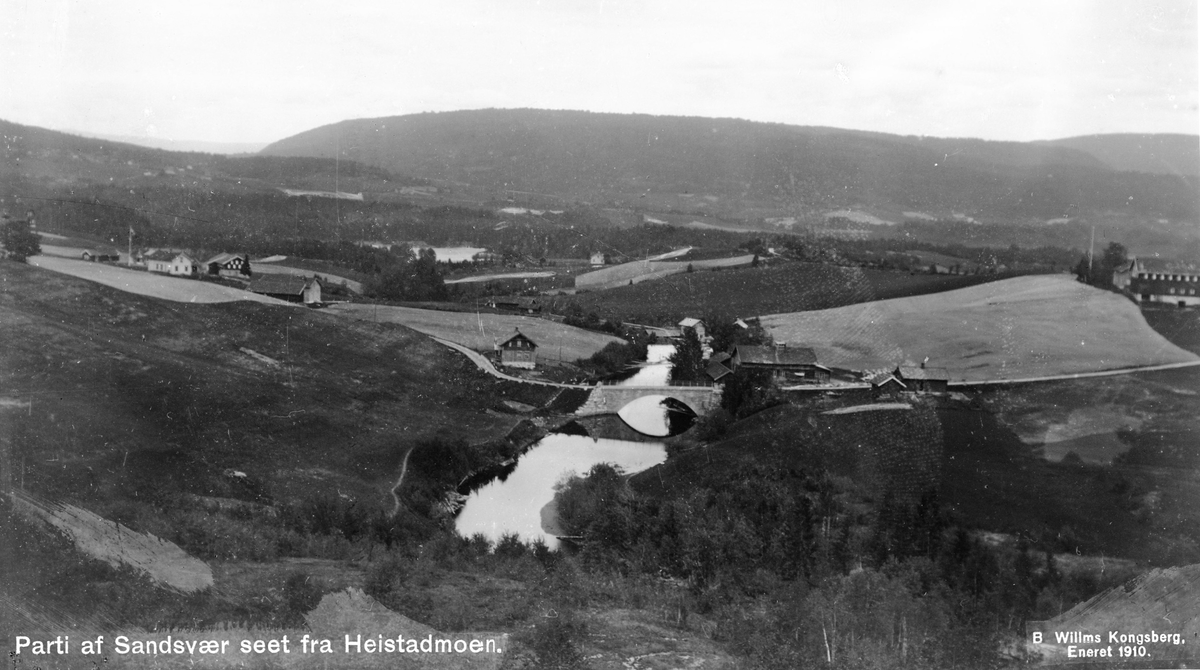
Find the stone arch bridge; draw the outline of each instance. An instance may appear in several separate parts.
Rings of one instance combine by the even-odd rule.
[[[714,385],[692,385],[632,386],[608,385],[600,385],[593,388],[586,402],[574,413],[578,416],[586,416],[615,413],[629,403],[641,397],[652,395],[660,395],[674,398],[687,405],[699,416],[705,416],[720,407],[722,388]]]

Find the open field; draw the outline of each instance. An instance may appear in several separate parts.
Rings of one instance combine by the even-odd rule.
[[[280,300],[217,284],[128,269],[100,263],[96,263],[45,256],[36,256],[27,260],[33,266],[91,281],[131,293],[178,302],[195,303],[217,303],[241,301],[248,301],[278,305],[292,305]]]
[[[256,274],[282,274],[307,277],[318,275],[328,284],[337,284],[345,286],[349,290],[359,294],[363,293],[363,287],[361,282],[341,276],[313,269],[307,269],[276,264],[260,263],[252,263],[252,271]]]
[[[587,358],[610,343],[624,341],[618,338],[538,318],[514,315],[427,310],[403,307],[356,304],[338,304],[330,307],[325,311],[362,320],[402,324],[417,331],[463,345],[480,352],[492,351],[495,343],[507,339],[518,328],[537,343],[539,360],[572,362],[580,358]]]
[[[695,271],[727,269],[750,266],[754,259],[754,254],[743,254],[731,257],[725,252],[716,252],[714,258],[712,253],[701,253],[695,254],[703,257],[696,260],[675,260],[663,261],[641,260],[610,266],[575,276],[575,285],[576,289],[597,291],[616,288],[686,272],[690,266]],[[689,251],[691,255],[697,252]]]
[[[1193,361],[1199,357],[1176,346],[1148,326],[1136,305],[1119,295],[1085,286],[1064,275],[1020,277],[933,295],[894,299],[819,311],[769,315],[761,320],[777,342],[814,347],[823,364],[860,370],[882,369],[907,362],[914,365],[928,357],[929,365],[948,369],[952,380],[1014,379]]]
[[[686,316],[698,317],[710,314],[747,317],[764,314],[823,309],[871,301],[951,290],[996,280],[996,275],[963,275],[959,276],[914,274],[812,263],[787,262],[765,267],[703,271],[679,274],[656,281],[579,294],[571,298],[586,311],[652,325],[673,325]]]

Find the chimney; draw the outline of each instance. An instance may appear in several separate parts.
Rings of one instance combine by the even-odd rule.
[[[929,358],[927,355],[921,363],[920,366],[923,370],[925,368]]]

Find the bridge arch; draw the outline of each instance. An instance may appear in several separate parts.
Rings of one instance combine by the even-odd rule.
[[[615,413],[636,399],[647,396],[663,396],[677,400],[687,406],[698,416],[705,416],[720,407],[722,387],[711,385],[683,386],[634,386],[600,385],[593,388],[587,400],[576,412],[576,416],[586,416]]]

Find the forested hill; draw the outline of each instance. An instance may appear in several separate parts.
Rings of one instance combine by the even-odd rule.
[[[1113,170],[1196,176],[1200,174],[1200,137],[1194,135],[1172,134],[1108,134],[1073,137],[1041,143],[1047,146],[1062,147],[1080,150],[1093,155]]]
[[[905,211],[954,211],[1012,221],[1115,212],[1146,217],[1195,220],[1196,177],[1116,171],[1090,150],[1094,142],[1080,146],[901,136],[878,133],[718,119],[520,109],[463,111],[347,121],[310,130],[267,146],[262,153],[270,155],[341,157],[408,174],[502,190],[524,191],[584,199],[629,201],[656,194],[688,194],[741,202],[745,209],[785,205],[797,214],[854,206],[899,214]],[[1187,136],[1167,136],[1162,142],[1186,144]]]

